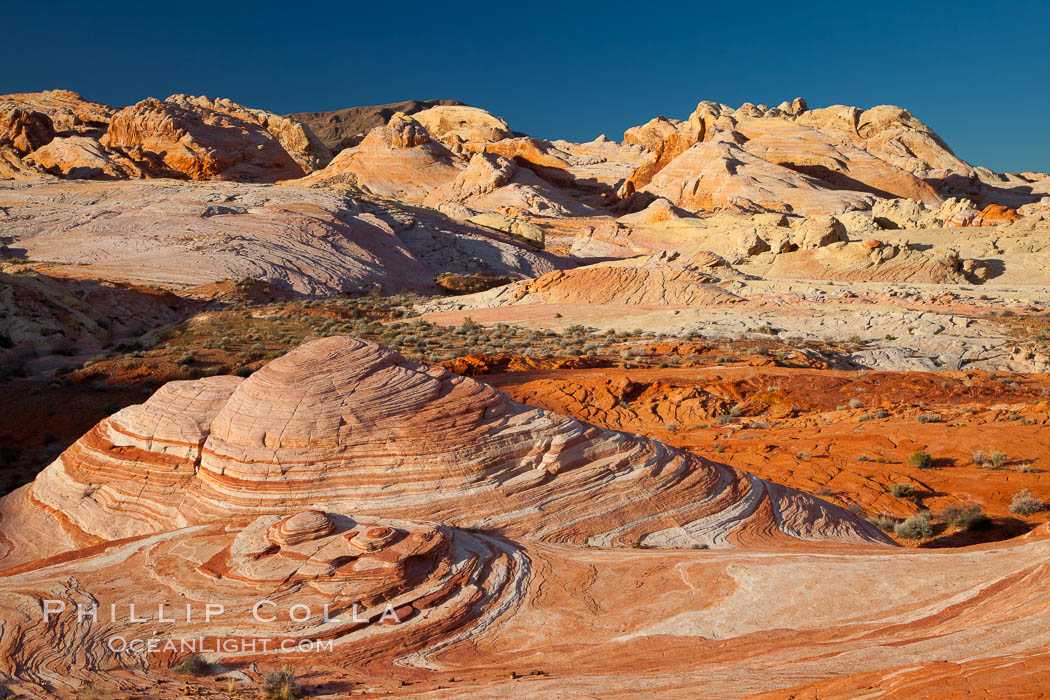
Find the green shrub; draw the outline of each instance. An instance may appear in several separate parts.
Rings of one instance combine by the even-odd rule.
[[[977,504],[972,504],[967,506],[959,506],[953,505],[946,508],[938,515],[939,519],[948,524],[963,527],[969,529],[978,529],[989,524],[988,518],[982,513],[980,508]]]
[[[932,458],[925,450],[917,450],[908,457],[908,465],[921,469],[927,469],[933,467]]]
[[[933,536],[933,529],[928,516],[920,514],[908,518],[895,526],[895,534],[899,537],[909,539],[924,539]]]
[[[1013,498],[1010,507],[1011,512],[1019,515],[1026,516],[1039,512],[1045,509],[1046,505],[1044,501],[1031,495],[1027,489],[1018,492]]]
[[[894,497],[901,498],[911,496],[915,491],[915,487],[909,484],[894,484],[891,489],[891,492]]]

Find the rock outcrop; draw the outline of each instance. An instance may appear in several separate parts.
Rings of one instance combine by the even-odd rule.
[[[321,296],[372,290],[432,290],[434,276],[443,272],[531,277],[565,265],[508,236],[434,215],[407,215],[397,207],[371,206],[367,209],[354,200],[328,192],[297,188],[229,183],[161,183],[152,182],[62,183],[0,189],[0,207],[12,217],[5,225],[6,242],[34,260],[75,264],[76,275],[180,289],[226,280],[254,279],[298,295]]]
[[[368,132],[377,127],[385,126],[393,115],[397,113],[412,115],[436,106],[465,106],[461,102],[454,100],[408,100],[408,101],[372,106],[359,106],[336,110],[292,113],[286,116],[306,126],[330,149],[335,153],[358,144]]]
[[[387,125],[373,129],[357,146],[341,151],[327,167],[298,181],[303,184],[350,184],[380,196],[417,204],[422,203],[428,194],[440,186],[452,183],[458,177],[463,160],[440,143],[432,140],[426,130],[411,117],[398,113],[393,116]]]
[[[285,516],[269,515],[173,530],[47,560],[38,568],[5,573],[0,579],[0,628],[13,631],[0,639],[0,668],[7,682],[17,673],[19,690],[37,695],[67,694],[116,665],[132,664],[136,653],[126,643],[142,613],[151,616],[151,633],[169,640],[170,646],[156,649],[136,670],[157,672],[187,652],[187,641],[194,640],[192,651],[219,650],[225,663],[254,663],[266,650],[300,652],[321,643],[330,660],[350,664],[386,662],[443,647],[471,629],[482,631],[488,618],[520,603],[521,589],[532,571],[522,554],[486,535],[468,533],[440,525],[321,510],[302,510]],[[79,615],[90,606],[105,612],[94,618],[111,641],[95,653],[96,630]],[[92,650],[68,660],[52,651],[69,645]],[[47,599],[48,625],[23,625],[40,615],[42,599]]]
[[[423,126],[432,137],[453,148],[460,147],[475,151],[482,149],[484,143],[497,141],[513,137],[509,127],[505,121],[484,110],[475,107],[438,105],[414,114],[413,118]]]
[[[253,119],[243,118],[190,103],[181,104],[149,98],[114,114],[105,135],[99,141],[104,147],[120,151],[133,161],[149,176],[208,180],[215,179],[248,182],[270,182],[301,177],[304,171],[273,135]]]
[[[166,102],[177,104],[188,109],[204,109],[229,115],[247,121],[254,122],[268,131],[307,174],[326,166],[332,159],[331,151],[312,132],[307,126],[291,118],[258,109],[250,109],[225,98],[214,99],[204,96],[197,97],[178,94],[168,97]]]
[[[44,113],[32,110],[13,103],[0,103],[0,147],[12,148],[17,154],[24,155],[48,143],[54,138],[55,132],[51,118]]]
[[[549,273],[534,280],[518,283],[497,292],[506,297],[508,303],[579,304],[707,306],[733,303],[739,298],[717,285],[724,279],[739,276],[725,260],[709,252],[702,252],[685,260],[675,252],[586,266],[574,269]]]
[[[438,521],[466,527],[496,528],[515,537],[616,546],[639,542],[652,546],[731,546],[752,538],[886,542],[884,537],[862,520],[824,502],[644,438],[600,429],[514,402],[482,383],[409,361],[377,345],[341,336],[311,342],[272,362],[246,380],[227,376],[170,383],[144,404],[127,408],[101,422],[50,466],[31,485],[3,499],[0,514],[19,521],[20,531],[5,536],[7,566],[75,547],[229,518],[292,513],[305,509],[342,510],[351,507],[376,515]],[[643,501],[628,497],[640,491],[648,495]]]
[[[755,156],[731,141],[711,141],[694,144],[661,169],[641,191],[665,198],[678,207],[691,211],[782,212],[804,214],[836,214],[855,209],[869,209],[876,199],[874,195],[857,191],[831,189],[821,181]]]
[[[78,135],[98,138],[104,133],[115,110],[110,106],[86,100],[75,92],[67,90],[48,90],[42,92],[9,94],[0,96],[0,102],[14,103],[26,109],[42,113],[49,117],[57,134],[67,136]]]
[[[56,138],[26,156],[22,162],[48,173],[66,179],[124,179],[130,177],[139,177],[144,174],[142,169],[132,161],[118,152],[112,152],[103,147],[95,138],[75,135]]]

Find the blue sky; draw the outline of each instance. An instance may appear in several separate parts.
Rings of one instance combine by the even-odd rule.
[[[773,104],[802,95],[812,107],[839,103],[867,107],[888,102],[904,106],[935,129],[963,159],[998,170],[1050,170],[1050,2],[851,3],[847,2],[652,3],[637,0],[629,3],[337,3],[254,3],[3,2],[5,61],[0,68],[0,93],[63,87],[116,106],[179,92],[227,97],[244,104],[282,113],[431,98],[459,99],[504,117],[514,129],[540,137],[588,140],[602,133],[619,140],[624,129],[658,115],[685,118],[702,98],[737,106],[744,102]]]

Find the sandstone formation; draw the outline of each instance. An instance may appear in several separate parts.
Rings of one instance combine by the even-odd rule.
[[[96,139],[85,136],[58,137],[24,157],[23,163],[53,175],[67,179],[123,179],[133,176],[143,176],[144,172],[141,167],[120,153],[108,151]]]
[[[176,102],[149,98],[115,113],[100,143],[107,148],[120,150],[152,176],[183,178],[196,180],[217,179],[247,182],[271,182],[303,176],[303,169],[272,134],[254,120],[216,111],[194,104],[184,106]]]
[[[212,99],[205,96],[197,97],[182,95],[174,95],[167,98],[166,102],[173,103],[189,109],[199,108],[222,113],[247,121],[255,122],[271,134],[302,169],[306,174],[322,168],[331,160],[331,152],[304,124],[287,117],[283,117],[264,110],[250,109],[224,98]]]
[[[470,218],[457,208],[506,214],[516,209],[540,216],[587,216],[608,206],[618,216],[645,208],[656,195],[691,213],[719,211],[838,214],[867,209],[886,199],[902,198],[937,209],[945,197],[971,200],[978,211],[992,205],[1016,209],[1050,194],[1050,177],[1043,173],[997,173],[962,162],[930,128],[899,107],[879,106],[865,111],[844,105],[811,110],[801,98],[774,108],[747,103],[736,109],[704,100],[685,121],[660,117],[626,131],[621,145],[602,136],[591,142],[546,141],[511,132],[505,121],[483,110],[451,101],[410,102],[284,117],[220,98],[173,95],[162,102],[151,98],[117,111],[64,90],[4,96],[7,113],[0,135],[0,177],[19,179],[110,179],[162,177],[270,182],[307,177],[305,184],[350,184],[384,197],[448,208],[460,218]],[[460,190],[444,195],[475,153],[490,153],[514,162],[520,168],[519,181],[493,195],[468,203]],[[341,155],[329,168],[332,151]]]
[[[465,106],[461,102],[454,100],[410,100],[402,102],[371,106],[362,106],[323,112],[302,112],[285,115],[288,117],[307,126],[323,143],[335,153],[359,143],[369,131],[377,127],[384,126],[396,112],[411,115],[438,106]]]
[[[707,210],[725,210],[747,212],[780,212],[804,214],[830,213],[835,214],[856,209],[868,209],[876,201],[873,195],[857,191],[830,189],[819,180],[756,157],[731,141],[712,141],[695,144],[679,155],[653,177],[643,190],[665,198],[677,206],[690,211]]]
[[[0,146],[12,148],[16,153],[24,155],[49,142],[54,136],[54,127],[50,117],[43,113],[27,109],[13,103],[0,103]]]
[[[173,295],[124,285],[105,284],[90,280],[70,280],[42,274],[25,265],[5,264],[0,269],[0,376],[30,372],[36,369],[53,369],[55,365],[79,361],[96,354],[106,344],[135,339],[154,327],[178,321],[185,317],[191,305]]]
[[[180,529],[107,545],[103,550],[77,552],[73,559],[56,557],[37,568],[23,567],[0,578],[2,627],[17,631],[3,636],[0,649],[5,680],[13,669],[8,660],[18,660],[18,689],[35,694],[65,693],[116,665],[128,665],[141,673],[187,653],[182,640],[192,641],[196,649],[224,648],[223,663],[251,662],[267,657],[265,653],[331,641],[333,651],[327,660],[351,664],[435,651],[471,631],[483,631],[492,612],[517,604],[530,571],[525,557],[496,539],[438,525],[306,509],[285,517],[271,515]],[[139,614],[148,609],[158,618],[152,633],[174,641],[172,648],[141,658],[131,649],[109,642],[96,654],[97,635],[129,635],[135,629],[125,616],[131,598]],[[113,604],[123,615],[95,628],[78,618],[78,605],[108,611]],[[51,651],[68,645],[92,650],[69,663]],[[50,622],[43,632],[31,623],[40,613],[39,599],[48,599]],[[150,575],[133,580],[128,573],[148,571]]]
[[[570,270],[549,273],[536,279],[511,285],[485,294],[506,303],[625,305],[682,305],[689,306],[731,304],[739,298],[719,286],[722,279],[738,276],[725,260],[706,250],[685,260],[673,253],[597,264]]]
[[[940,171],[971,172],[973,167],[958,158],[935,132],[904,109],[891,105],[882,105],[863,111],[855,107],[835,105],[827,108],[808,110],[797,117],[799,122],[824,132],[839,136],[903,170],[922,176],[928,176]]]
[[[645,545],[729,547],[758,538],[881,542],[885,539],[864,522],[821,501],[645,439],[599,429],[516,403],[479,382],[410,362],[381,347],[341,336],[308,343],[244,380],[228,377],[169,383],[147,403],[127,408],[102,422],[40,475],[35,484],[5,498],[1,515],[20,521],[22,529],[5,537],[4,563],[11,565],[81,546],[227,518],[289,513],[306,508],[341,509],[352,505],[362,512],[497,529],[511,536],[606,546]],[[633,501],[626,494],[646,492],[645,501]],[[43,527],[53,532],[50,538],[38,537]]]
[[[298,181],[303,184],[346,184],[358,186],[368,192],[384,197],[417,204],[422,202],[431,191],[454,180],[459,173],[460,158],[438,142],[433,141],[425,129],[412,118],[399,113],[394,115],[387,125],[373,129],[357,146],[341,151],[327,167]]]
[[[114,110],[63,90],[0,96],[0,177],[20,180],[0,185],[0,393],[8,401],[0,425],[0,697],[235,697],[261,692],[268,672],[291,663],[309,695],[447,697],[1027,697],[1047,683],[1049,527],[1050,441],[1050,174],[995,172],[959,159],[931,128],[902,108],[700,103],[684,120],[660,117],[626,131],[621,144],[602,136],[583,143],[529,137],[483,109],[434,100],[284,117],[223,99],[179,94]],[[111,646],[135,637],[156,638],[162,650]]]
[[[438,105],[414,114],[413,118],[423,126],[431,136],[451,147],[462,147],[476,151],[482,144],[513,137],[506,122],[484,110],[475,107]]]
[[[494,231],[421,214],[409,215],[395,208],[373,207],[327,192],[231,183],[184,184],[166,183],[61,184],[0,189],[0,207],[12,217],[4,227],[7,244],[35,260],[77,265],[62,269],[63,274],[164,286],[179,289],[225,280],[251,278],[298,294],[322,296],[375,289],[393,291],[433,289],[434,276],[443,272],[531,277],[565,265]]]
[[[68,90],[47,90],[42,92],[9,94],[0,96],[0,102],[7,102],[19,105],[26,109],[42,113],[50,118],[57,134],[68,136],[77,135],[99,137],[104,133],[115,110],[106,105],[86,100],[76,93]]]

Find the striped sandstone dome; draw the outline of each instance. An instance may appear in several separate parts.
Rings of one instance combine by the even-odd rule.
[[[168,384],[144,404],[125,409],[104,420],[56,460],[33,483],[3,499],[0,513],[23,524],[18,533],[6,535],[7,565],[90,543],[225,519],[317,509],[443,522],[462,527],[497,529],[511,537],[609,546],[724,547],[801,540],[886,543],[886,538],[866,522],[824,501],[640,436],[597,428],[552,412],[516,403],[483,382],[412,362],[376,344],[346,337],[331,337],[311,342],[273,361],[244,381],[225,376]]]

